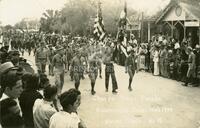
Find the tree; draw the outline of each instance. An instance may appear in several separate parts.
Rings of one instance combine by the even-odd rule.
[[[92,34],[94,29],[94,20],[96,16],[97,10],[97,1],[95,0],[68,0],[65,5],[63,9],[59,12],[58,11],[48,10],[44,13],[42,18],[40,20],[41,27],[40,30],[49,33],[55,32],[58,33],[68,34],[70,33],[74,35],[83,35]],[[117,32],[117,25],[119,18],[120,12],[121,12],[123,8],[123,4],[119,1],[114,0],[116,1],[101,0],[102,2],[102,12],[104,24],[106,32],[110,34],[110,33],[114,36]],[[136,12],[132,8],[128,8],[128,17]]]
[[[83,35],[87,33],[87,30],[90,26],[90,20],[93,15],[95,15],[94,7],[91,4],[90,0],[72,0],[67,3],[66,3],[64,8],[62,9],[61,14],[61,22],[65,27],[64,32],[69,32],[73,34],[76,34]]]
[[[27,24],[25,20],[26,19],[22,19],[21,21],[15,24],[14,28],[19,29],[23,31],[26,29],[27,31]]]
[[[54,32],[57,28],[55,28],[56,23],[57,24],[60,17],[60,12],[56,10],[57,11],[51,10],[45,10],[47,11],[43,13],[43,17],[40,19],[40,23],[41,25],[40,30],[45,32],[50,33]]]

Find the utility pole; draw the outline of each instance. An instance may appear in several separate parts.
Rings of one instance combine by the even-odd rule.
[[[144,30],[143,26],[144,28],[143,21],[144,19],[143,18],[144,12],[142,12],[141,16],[142,14],[141,21],[141,44],[143,41],[143,37],[144,39],[143,35],[144,36],[143,30]]]

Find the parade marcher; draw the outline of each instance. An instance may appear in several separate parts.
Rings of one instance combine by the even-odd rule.
[[[89,60],[89,70],[88,74],[89,72],[89,77],[91,81],[91,94],[94,95],[96,93],[94,89],[97,76],[98,76],[98,64],[97,66],[98,61],[96,56],[95,56]]]
[[[134,50],[132,50],[131,49],[130,54],[126,59],[125,64],[125,73],[128,73],[129,75],[129,84],[128,88],[131,92],[132,90],[132,86],[131,86],[133,78],[135,73],[136,67],[135,59]]]
[[[102,78],[102,58],[103,57],[99,56],[97,58],[97,65],[99,72],[99,78],[103,79]]]
[[[72,60],[71,66],[71,70],[73,73],[73,77],[75,81],[75,87],[78,91],[80,83],[81,73],[82,72],[81,69],[82,71],[81,66],[80,54],[77,50],[77,52],[75,56]]]
[[[81,63],[80,67],[81,65],[81,78],[84,79],[85,79],[84,74],[86,68],[84,67],[86,67],[86,63],[87,63],[85,58],[82,52],[80,59]]]
[[[52,45],[49,45],[48,57],[49,71],[49,75],[53,76],[54,75],[53,70],[53,68],[52,61],[55,54],[54,49],[53,51]]]
[[[72,54],[72,50],[69,46],[66,52],[67,60],[67,69],[68,71],[71,63],[72,57],[73,59]]]
[[[57,49],[57,53],[58,54],[54,55],[52,62],[53,68],[54,69],[55,83],[58,88],[58,93],[60,96],[64,83],[64,71],[65,73],[64,69],[65,71],[64,67],[64,63],[63,60],[64,50],[62,46],[59,46]]]
[[[45,43],[43,41],[40,43],[40,47],[36,50],[35,58],[35,62],[38,69],[38,72],[41,73],[45,73],[46,65],[48,58],[48,56],[47,51],[45,47]]]
[[[112,91],[113,93],[117,93],[118,86],[117,83],[115,75],[114,65],[112,59],[112,52],[113,52],[111,47],[108,45],[106,49],[105,57],[104,57],[103,61],[106,66],[105,69],[105,84],[106,92],[108,92],[109,82],[109,78],[111,74],[112,84]]]
[[[67,52],[66,45],[63,46],[64,50],[63,59],[65,72],[69,71],[68,70],[68,63]]]
[[[188,86],[188,83],[191,82],[191,78],[192,80],[195,76],[196,63],[195,62],[195,54],[193,53],[193,49],[190,47],[188,47],[188,50],[187,48],[189,56],[188,61],[188,67],[186,80],[184,85],[183,83],[183,86]]]

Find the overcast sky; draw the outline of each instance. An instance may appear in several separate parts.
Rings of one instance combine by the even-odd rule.
[[[0,0],[0,20],[2,23],[2,25],[6,25],[9,24],[13,25],[18,22],[24,18],[28,18],[35,19],[33,18],[39,19],[42,15],[43,12],[47,9],[58,9],[58,10],[64,7],[64,2],[65,4],[67,0]],[[128,7],[130,7],[130,6],[136,9],[136,10],[143,11],[147,12],[149,15],[153,13],[159,9],[160,7],[162,8],[171,0],[127,0]]]

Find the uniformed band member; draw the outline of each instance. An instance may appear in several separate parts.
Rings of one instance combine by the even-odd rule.
[[[190,79],[195,77],[196,62],[195,61],[195,54],[193,53],[193,49],[190,47],[188,47],[188,52],[189,56],[188,61],[188,68],[186,80],[184,85],[183,83],[183,86],[188,86],[188,84],[190,81]]]
[[[94,89],[96,81],[96,79],[98,75],[98,63],[97,65],[98,62],[96,56],[93,56],[95,57],[90,60],[89,61],[89,77],[91,81],[91,93],[93,96],[96,92]]]
[[[55,54],[54,49],[53,51],[52,45],[49,45],[48,56],[49,72],[49,75],[52,76],[54,75],[53,70],[53,68],[52,61]]]
[[[98,58],[97,62],[97,66],[99,71],[99,78],[103,79],[102,78],[102,65],[101,58]]]
[[[64,84],[64,70],[65,70],[64,66],[63,57],[64,51],[63,47],[59,46],[57,49],[57,53],[58,54],[54,55],[52,62],[52,64],[54,72],[55,79],[55,83],[58,89],[58,95],[60,95]]]
[[[134,50],[132,50],[131,49],[130,54],[126,59],[125,64],[125,73],[128,73],[129,75],[129,84],[128,88],[131,92],[132,90],[132,86],[131,86],[133,78],[135,73],[136,67],[135,59]]]
[[[108,92],[109,80],[110,75],[111,75],[112,83],[112,91],[113,93],[117,93],[117,91],[116,91],[118,88],[117,82],[116,80],[114,67],[112,59],[112,50],[109,45],[108,47],[107,45],[107,47],[104,59],[104,64],[106,65],[105,68],[105,84],[106,92]]]
[[[82,71],[81,67],[82,69],[80,57],[80,52],[79,54],[78,50],[75,56],[72,60],[71,67],[71,72],[73,72],[73,78],[75,82],[75,88],[78,90],[79,89],[80,81]]]
[[[36,65],[38,69],[39,74],[40,73],[44,73],[46,68],[46,64],[48,59],[47,50],[45,48],[45,43],[43,42],[41,42],[40,47],[36,50],[35,59]]]

